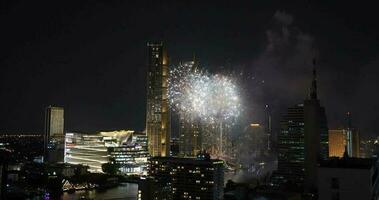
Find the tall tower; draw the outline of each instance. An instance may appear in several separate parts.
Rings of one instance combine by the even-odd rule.
[[[195,157],[202,149],[202,137],[201,133],[202,129],[202,125],[199,119],[195,117],[189,115],[185,113],[180,113],[179,120],[179,155],[185,157]],[[194,70],[198,69],[198,64],[195,60],[195,56],[194,55],[193,61],[183,62],[179,64],[184,67],[189,69]]]
[[[52,162],[52,163],[59,162],[64,162],[64,142],[65,137],[64,132],[64,109],[61,107],[56,107],[50,106],[46,108],[45,117],[45,124],[44,147],[44,157],[45,161]]]
[[[317,96],[317,83],[316,70],[313,70],[313,77],[311,85],[309,97],[304,100],[304,104],[299,104],[296,106],[289,108],[287,113],[281,122],[281,131],[278,137],[278,169],[273,178],[274,184],[279,184],[287,182],[291,182],[302,188],[307,192],[311,192],[312,193],[317,191],[318,161],[328,158],[328,129],[326,116],[324,107],[320,106],[320,102]]]
[[[317,189],[317,168],[319,160],[328,158],[329,153],[328,142],[328,129],[326,116],[324,107],[321,106],[317,94],[317,80],[316,71],[317,70],[313,69],[313,77],[311,86],[310,91],[309,98],[304,101],[304,144],[305,156],[304,160],[305,164],[305,183],[304,187],[307,192],[315,192]]]
[[[151,156],[169,156],[170,134],[170,117],[168,97],[168,79],[169,73],[168,58],[166,50],[162,42],[149,43],[147,44],[148,50],[148,63],[147,86],[147,96],[146,119],[146,132],[148,137],[149,147],[149,152]]]
[[[351,113],[349,112],[347,112],[346,117],[347,123],[345,131],[346,133],[346,145],[347,153],[349,157],[360,157],[359,152],[360,147],[359,143],[360,143],[358,131],[352,125],[352,120]]]

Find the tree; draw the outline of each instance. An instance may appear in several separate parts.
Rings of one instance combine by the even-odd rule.
[[[111,163],[110,162],[102,164],[102,171],[105,173],[112,175],[116,175],[119,171],[119,169],[120,165],[116,163]]]

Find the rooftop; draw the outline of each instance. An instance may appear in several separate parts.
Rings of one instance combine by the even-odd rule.
[[[370,158],[342,158],[332,157],[327,160],[321,161],[320,164],[320,168],[341,168],[360,169],[370,169],[375,165],[376,161],[376,159]]]

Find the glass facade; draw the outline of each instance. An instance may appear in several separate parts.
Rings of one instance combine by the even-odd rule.
[[[113,131],[111,132],[102,132],[95,134],[67,133],[66,136],[66,146],[65,159],[67,163],[76,164],[82,164],[90,167],[88,171],[97,172],[102,172],[102,164],[110,162],[114,162],[120,165],[120,173],[128,175],[145,175],[147,172],[147,161],[148,157],[147,142],[147,136],[142,133],[137,133],[133,131]]]
[[[149,152],[151,156],[169,156],[170,148],[169,150],[170,140],[170,117],[168,97],[168,82],[169,70],[167,53],[164,47],[163,43],[148,43],[148,63],[147,86],[147,96],[146,119],[146,132],[148,136]]]

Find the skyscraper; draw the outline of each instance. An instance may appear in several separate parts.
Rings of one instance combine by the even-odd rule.
[[[168,58],[166,50],[162,42],[157,43],[148,43],[148,63],[147,86],[147,96],[146,119],[146,132],[148,137],[149,149],[150,156],[169,156],[170,147],[169,149],[170,141],[170,117],[168,97],[168,79],[169,73]]]
[[[345,153],[346,139],[346,134],[344,129],[337,129],[335,130],[330,130],[328,131],[329,137],[329,157],[343,157],[344,151]]]
[[[316,71],[314,68],[313,73],[313,78],[309,98],[304,101],[304,139],[305,155],[304,159],[305,163],[305,183],[304,187],[307,192],[313,192],[317,190],[317,168],[319,160],[323,160],[328,158],[328,132],[327,121],[324,107],[321,106],[319,100],[317,96],[317,80]]]
[[[45,124],[44,147],[44,155],[45,161],[52,162],[64,162],[64,142],[65,137],[64,132],[64,109],[61,107],[56,107],[50,106],[46,108],[45,117]]]
[[[349,157],[354,157],[358,158],[360,155],[359,156],[360,149],[359,145],[360,143],[358,131],[352,126],[352,122],[351,113],[349,112],[348,111],[346,115],[347,121],[347,125],[345,130],[346,136],[346,147]]]
[[[303,104],[299,104],[296,106],[289,108],[287,113],[281,122],[281,131],[278,138],[278,170],[275,174],[273,181],[279,184],[281,183],[290,182],[297,185],[302,188],[307,192],[315,192],[317,189],[317,171],[318,161],[328,158],[328,130],[325,109],[321,106],[317,96],[317,86],[316,71],[313,69],[313,78],[309,98],[305,99]]]
[[[305,170],[304,162],[305,158],[304,123],[304,104],[299,104],[288,108],[287,113],[282,119],[280,124],[281,128],[280,132],[278,136],[278,169],[275,173],[273,177],[273,182],[279,185],[285,183],[289,183],[294,184],[300,187],[304,184],[304,168]]]
[[[350,128],[343,129],[329,130],[329,156],[332,157],[343,157],[346,149],[347,156],[352,157],[359,158],[360,156],[360,141],[358,133],[359,132],[355,129],[350,127]]]
[[[185,156],[194,157],[202,150],[202,136],[201,134],[202,124],[199,119],[196,118],[192,116],[190,116],[185,113],[180,113],[179,116],[179,155],[182,156],[187,157]],[[194,69],[194,70],[198,68],[197,64],[193,58],[193,61],[185,62],[179,64],[187,68]]]

